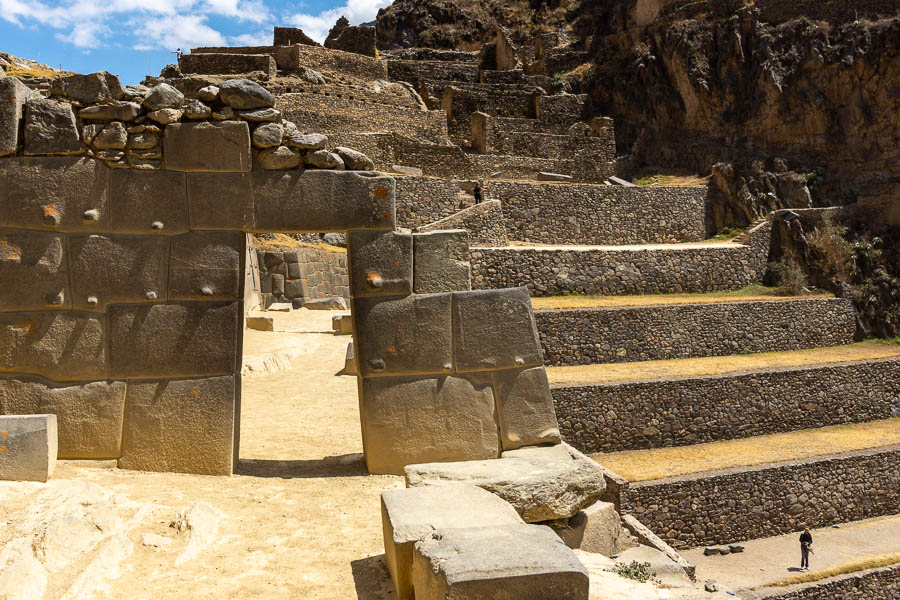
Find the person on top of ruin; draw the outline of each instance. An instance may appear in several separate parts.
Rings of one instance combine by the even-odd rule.
[[[475,200],[476,205],[481,203],[483,198],[482,191],[481,183],[479,180],[475,185],[473,193]]]
[[[811,547],[812,545],[812,537],[809,528],[805,527],[800,537],[801,551],[801,570],[809,570],[809,555],[812,551]]]

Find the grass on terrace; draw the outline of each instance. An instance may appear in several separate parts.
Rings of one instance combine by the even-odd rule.
[[[894,553],[854,560],[826,569],[811,571],[790,576],[780,579],[765,587],[778,587],[813,582],[841,575],[877,568],[889,566],[900,563],[900,553]]]
[[[597,462],[630,481],[643,481],[730,468],[750,466],[900,444],[900,418],[878,421],[834,426],[767,435],[735,440],[728,440],[680,447],[625,451],[615,453],[591,455]],[[798,402],[802,402],[802,390],[798,390]]]
[[[710,182],[711,176],[701,177],[694,175],[662,174],[661,173],[652,173],[636,176],[631,182],[638,186],[663,186],[670,187],[693,186],[701,186],[706,185]]]
[[[567,385],[590,383],[609,383],[706,376],[779,368],[799,368],[834,363],[868,360],[900,356],[900,340],[874,339],[848,345],[779,352],[772,352],[680,359],[550,367],[546,368],[550,384]]]
[[[285,234],[279,233],[274,233],[274,239],[269,240],[258,235],[254,236],[254,245],[257,249],[276,251],[290,250],[296,248],[312,248],[335,253],[346,253],[346,248],[331,245],[323,242],[316,244],[299,241]]]
[[[710,293],[654,294],[623,296],[583,295],[572,295],[532,298],[532,305],[535,310],[588,308],[625,306],[639,306],[673,304],[715,303],[749,301],[778,300],[790,300],[800,298],[812,298],[833,297],[833,293],[821,292],[800,296],[777,296],[777,288],[758,285],[751,285],[739,290]]]

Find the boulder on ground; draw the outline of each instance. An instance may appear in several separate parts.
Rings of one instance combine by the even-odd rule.
[[[345,147],[337,147],[334,151],[343,161],[348,170],[352,170],[369,171],[374,170],[374,162],[368,156],[361,152]]]
[[[259,108],[274,107],[275,99],[271,93],[259,84],[248,79],[231,79],[219,85],[219,96],[222,102],[234,109],[241,110],[250,110]]]
[[[637,543],[622,525],[621,519],[612,503],[600,501],[584,509],[577,514],[583,516],[584,524],[581,530],[581,538],[578,548],[588,552],[602,554],[606,556],[614,556],[629,548],[634,547]]]
[[[586,569],[571,550],[548,527],[519,524],[513,525],[436,530],[423,540],[415,544],[413,583],[416,600],[442,600],[450,598],[482,599],[507,598],[519,600],[589,600],[589,576]]]
[[[476,486],[459,485],[450,489],[427,487],[388,490],[382,493],[381,501],[385,556],[398,599],[409,600],[413,599],[412,576],[412,567],[414,544],[423,539],[436,529],[522,524],[522,520],[509,503]]]
[[[0,476],[0,480],[46,482],[51,476],[55,467],[58,451],[57,422],[56,415],[49,414],[39,415],[14,415],[0,416]]]
[[[565,443],[554,446],[532,447],[503,452],[501,460],[484,460],[449,463],[415,464],[405,468],[407,484],[411,487],[427,485],[443,486],[464,483],[476,485],[496,494],[513,505],[526,522],[538,522],[571,517],[580,510],[598,501],[606,488],[604,468]]]

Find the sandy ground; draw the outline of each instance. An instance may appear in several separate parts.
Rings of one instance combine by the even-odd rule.
[[[243,388],[242,447],[236,476],[216,477],[116,470],[108,463],[99,465],[72,461],[59,462],[53,480],[74,479],[93,482],[134,502],[148,503],[148,515],[128,534],[136,550],[123,564],[122,574],[95,594],[94,598],[148,600],[160,598],[383,599],[394,598],[384,562],[379,497],[382,490],[403,485],[401,477],[367,475],[362,457],[355,378],[335,375],[343,366],[349,336],[337,336],[327,333],[267,333],[272,339],[294,336],[292,344],[282,339],[277,344],[308,348],[295,359],[292,370],[245,378]],[[202,499],[224,514],[217,538],[196,560],[175,567],[174,553],[142,546],[141,535],[149,532],[171,537],[175,535],[168,524],[177,512]],[[0,519],[25,509],[43,485],[0,482]],[[323,328],[330,331],[330,314],[324,311],[315,316],[328,324]],[[44,598],[57,598],[51,592],[53,581]],[[248,348],[262,348],[254,342]]]
[[[563,384],[618,382],[641,381],[738,373],[758,370],[799,368],[900,356],[900,344],[893,340],[871,340],[863,342],[839,346],[791,351],[650,361],[552,367],[547,368],[550,385]]]
[[[693,445],[592,455],[597,462],[630,481],[641,481],[715,470],[756,465],[900,444],[900,418],[879,421],[833,426]]]
[[[698,578],[713,579],[732,589],[744,589],[762,586],[791,575],[797,571],[800,563],[799,532],[779,536],[742,542],[746,549],[743,553],[724,555],[704,556],[701,548],[681,552],[683,556],[696,565]],[[812,531],[814,554],[809,558],[812,571],[824,569],[867,557],[900,552],[900,515],[845,524],[838,528],[825,528]]]
[[[744,293],[740,292],[725,293],[655,294],[612,296],[581,295],[537,297],[532,298],[532,305],[535,310],[560,310],[614,307],[631,307],[668,305],[749,302],[780,302],[798,300],[832,298],[832,294],[823,293],[801,296],[777,296],[773,287],[770,293]]]

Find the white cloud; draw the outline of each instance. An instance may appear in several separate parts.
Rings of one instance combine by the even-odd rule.
[[[354,25],[373,20],[377,14],[378,10],[391,4],[393,0],[348,0],[343,6],[313,14],[307,13],[298,13],[287,18],[290,23],[300,28],[313,39],[320,42],[324,41],[329,31],[339,17],[343,15]]]
[[[273,38],[273,33],[272,29],[265,29],[254,33],[247,33],[234,36],[229,36],[228,41],[230,45],[239,46],[271,46]]]
[[[241,21],[249,21],[255,23],[262,23],[270,18],[270,13],[261,0],[204,0],[202,8],[220,16],[235,18]]]
[[[142,50],[153,48],[179,48],[186,50],[191,47],[204,46],[224,46],[227,42],[222,34],[205,24],[206,17],[201,15],[178,15],[170,17],[162,17],[154,19],[141,19],[130,22],[139,41],[132,48]]]

